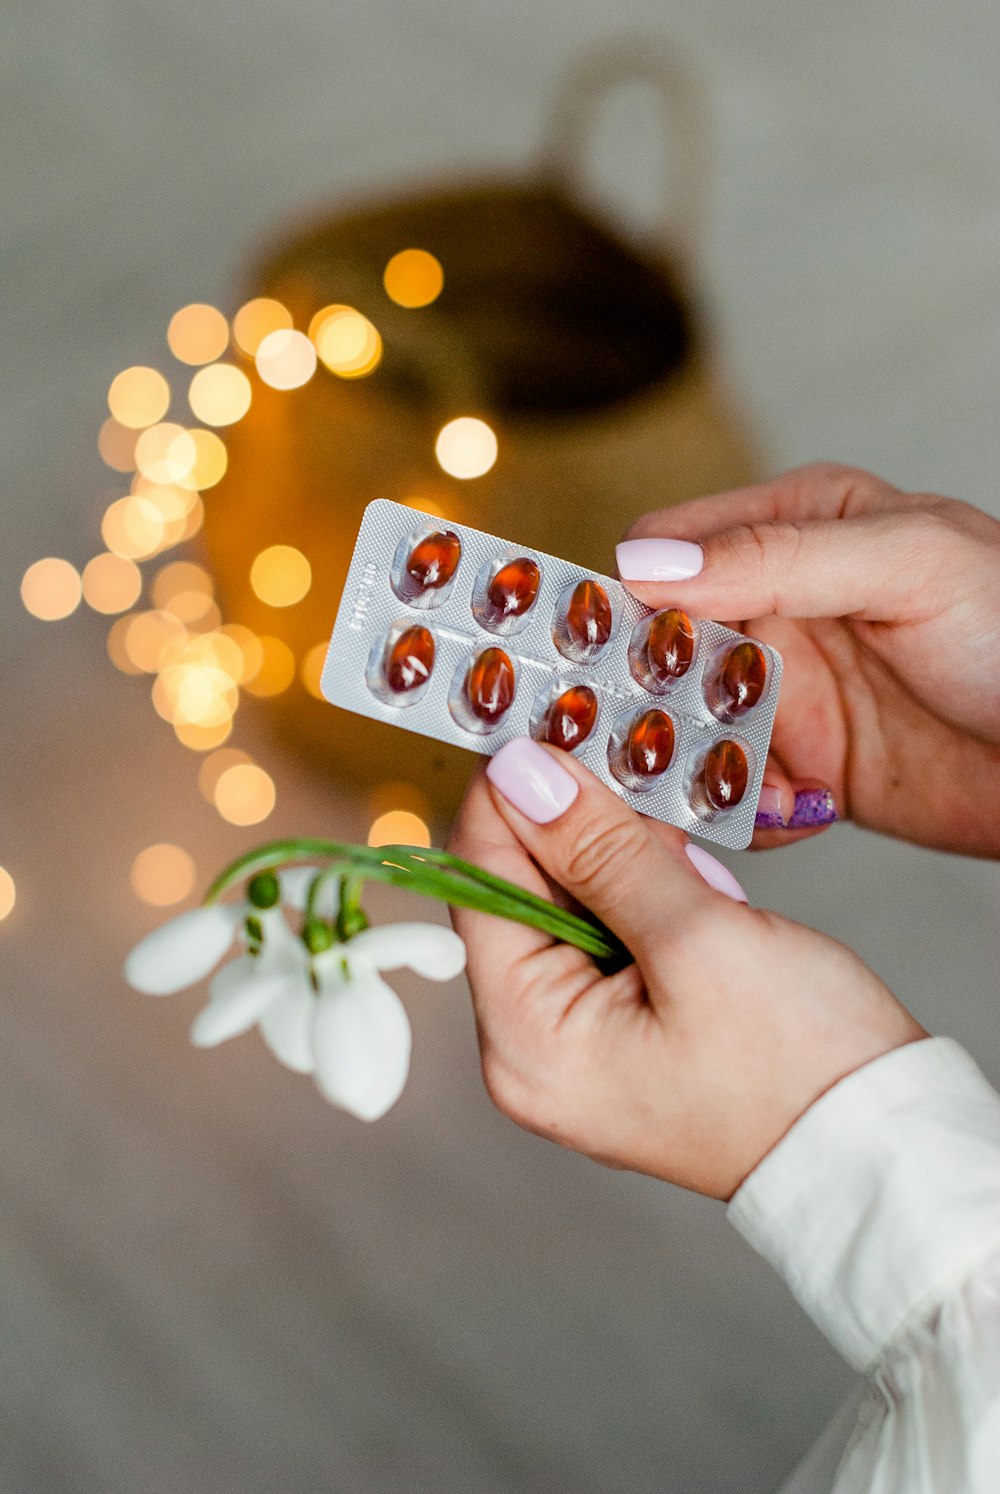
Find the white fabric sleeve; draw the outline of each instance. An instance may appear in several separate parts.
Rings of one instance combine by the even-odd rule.
[[[850,1364],[870,1376],[857,1421],[832,1488],[836,1494],[997,1494],[1000,1489],[1000,1098],[968,1055],[949,1038],[932,1038],[906,1045],[853,1073],[820,1098],[748,1177],[729,1204],[728,1216],[742,1235],[781,1273],[805,1310]]]

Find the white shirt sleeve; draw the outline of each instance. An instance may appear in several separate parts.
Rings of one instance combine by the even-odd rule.
[[[744,1182],[729,1204],[728,1216],[743,1237],[781,1273],[800,1303],[843,1356],[869,1378],[836,1475],[815,1484],[817,1494],[1000,1494],[1000,1097],[963,1049],[948,1038],[931,1038],[899,1048],[850,1075],[818,1100]],[[799,1474],[794,1489],[812,1489]]]

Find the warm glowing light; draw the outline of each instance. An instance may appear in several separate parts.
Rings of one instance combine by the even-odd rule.
[[[242,306],[233,319],[233,332],[235,341],[240,350],[251,357],[255,356],[263,339],[273,331],[292,328],[293,324],[291,313],[281,303],[269,298],[255,298]]]
[[[323,699],[320,683],[322,673],[329,644],[324,640],[310,648],[304,656],[300,665],[300,677],[307,691],[318,699]]]
[[[242,370],[231,364],[217,363],[201,369],[194,376],[189,387],[188,398],[192,411],[203,424],[211,426],[226,426],[239,421],[246,413],[251,403],[252,391],[250,381]]]
[[[184,900],[192,891],[195,881],[195,865],[190,855],[180,847],[169,843],[158,843],[148,847],[137,855],[132,864],[130,878],[134,893],[143,902],[156,907],[168,906]]]
[[[459,417],[446,424],[439,433],[435,447],[435,454],[442,469],[455,478],[470,479],[482,476],[492,468],[497,458],[498,446],[496,435],[484,421],[473,417]]]
[[[132,472],[135,468],[135,447],[137,436],[136,431],[118,423],[113,417],[109,417],[102,425],[98,437],[98,450],[105,464],[114,470],[123,473]]]
[[[217,725],[209,727],[178,721],[172,723],[174,732],[179,742],[190,750],[198,752],[208,752],[221,747],[231,734],[233,724],[231,716]]]
[[[426,794],[414,785],[403,781],[390,780],[376,785],[371,792],[368,799],[368,808],[374,820],[391,810],[406,810],[424,820],[431,820],[431,806]]]
[[[168,612],[157,610],[148,610],[122,620],[121,646],[134,671],[149,673],[154,673],[163,665],[165,652],[179,640],[186,639],[186,631],[181,623]],[[117,628],[111,630],[114,636]]]
[[[208,364],[222,355],[228,344],[229,330],[226,318],[214,307],[201,303],[192,303],[177,311],[170,322],[167,334],[168,345],[177,360],[190,365]]]
[[[196,489],[205,490],[217,484],[225,474],[228,463],[227,449],[220,437],[212,431],[196,428],[188,433],[195,446],[196,455],[188,480]]]
[[[414,248],[402,250],[392,257],[386,267],[383,278],[386,292],[393,301],[406,308],[418,308],[432,303],[440,293],[444,282],[444,273],[441,265],[435,256],[424,250]]]
[[[295,657],[290,647],[279,638],[263,636],[256,640],[261,653],[261,663],[253,676],[244,680],[244,688],[254,695],[267,697],[279,694],[290,686],[295,677],[296,669]]]
[[[426,823],[417,815],[405,810],[391,810],[377,817],[368,832],[368,845],[372,847],[395,844],[427,847],[431,845],[430,831]]]
[[[219,727],[233,716],[237,702],[237,693],[230,678],[221,669],[209,664],[167,664],[154,682],[151,694],[154,707],[161,718],[174,725],[183,724],[209,728]]]
[[[283,607],[295,604],[305,596],[311,585],[311,567],[306,557],[296,548],[286,545],[274,545],[259,553],[252,564],[250,578],[252,588],[260,600],[273,607]]]
[[[264,662],[264,651],[258,637],[248,628],[239,624],[227,624],[221,627],[220,633],[236,642],[243,662],[237,683],[246,684],[257,676]]]
[[[147,498],[156,508],[166,525],[184,522],[198,504],[200,495],[186,484],[160,484],[152,482],[138,472],[131,483],[131,494]]]
[[[230,768],[252,762],[248,754],[235,748],[224,748],[213,752],[201,762],[198,772],[198,785],[200,793],[209,803],[214,804],[215,789],[222,774]]]
[[[102,519],[101,534],[107,549],[116,555],[132,560],[144,559],[153,554],[163,541],[166,526],[158,508],[150,499],[135,494],[112,502]]]
[[[309,381],[315,371],[317,360],[316,349],[304,333],[288,329],[270,332],[260,343],[255,358],[257,372],[262,381],[275,389],[288,390],[300,387]]]
[[[312,320],[311,331],[319,357],[332,372],[343,378],[361,377],[371,372],[381,360],[383,349],[381,336],[373,324],[357,310],[344,306],[332,306]]]
[[[92,609],[104,614],[124,613],[135,604],[141,594],[142,584],[141,572],[131,559],[112,553],[103,553],[94,557],[84,569],[82,579],[83,597]]]
[[[136,466],[141,474],[155,485],[185,483],[192,472],[197,456],[197,448],[191,434],[176,423],[164,422],[144,430],[137,440],[135,451]]]
[[[150,367],[133,366],[118,374],[112,382],[108,395],[108,404],[111,414],[120,425],[133,429],[142,429],[158,422],[167,411],[170,400],[170,388],[164,376]]]
[[[78,608],[82,594],[81,578],[76,570],[67,560],[48,556],[32,564],[25,572],[21,584],[21,597],[27,611],[40,620],[53,621],[67,617]]]
[[[107,642],[107,650],[112,663],[123,673],[134,675],[142,673],[142,669],[130,658],[127,649],[127,638],[134,616],[126,616],[116,620],[109,631]]]
[[[6,919],[13,910],[16,900],[16,888],[13,878],[5,868],[0,867],[0,921]]]
[[[274,808],[276,794],[273,781],[263,769],[253,763],[241,763],[227,768],[221,773],[216,783],[213,797],[216,809],[225,820],[237,825],[249,825],[258,823],[267,818]]]
[[[211,599],[214,591],[212,579],[208,571],[200,565],[186,561],[176,561],[163,566],[157,572],[152,583],[152,598],[156,607],[170,609],[173,598],[183,593],[200,593]]]

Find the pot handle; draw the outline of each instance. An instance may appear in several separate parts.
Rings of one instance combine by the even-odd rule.
[[[585,174],[588,138],[600,107],[613,89],[636,82],[646,84],[659,100],[663,135],[665,168],[661,189],[664,201],[656,226],[657,245],[693,272],[696,264],[703,234],[711,146],[704,90],[682,52],[652,38],[638,38],[601,47],[585,55],[563,78],[557,90],[540,157],[541,176],[573,198],[579,198]]]

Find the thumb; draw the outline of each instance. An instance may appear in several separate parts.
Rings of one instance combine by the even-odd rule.
[[[488,763],[486,771],[498,810],[545,873],[600,918],[641,961],[661,943],[665,927],[698,908],[715,908],[719,890],[741,901],[747,900],[735,880],[715,858],[691,845],[681,831],[653,824],[633,810],[569,755],[525,737],[506,744]]]
[[[617,546],[617,565],[622,581],[646,606],[680,605],[701,616],[739,621],[771,615],[798,617],[839,617],[850,615],[889,622],[905,618],[922,584],[933,577],[939,542],[933,519],[898,513],[875,513],[843,519],[753,521],[706,536],[701,544],[661,537],[625,540]]]

